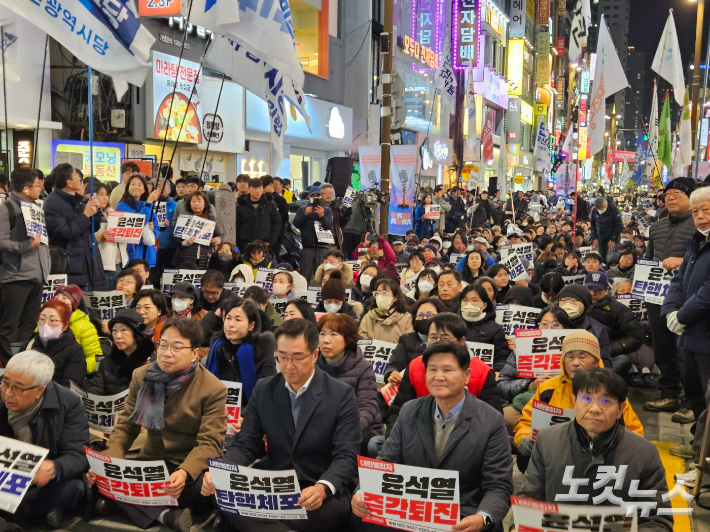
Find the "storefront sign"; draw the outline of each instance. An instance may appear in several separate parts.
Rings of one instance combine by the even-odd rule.
[[[578,160],[586,160],[587,156],[587,149],[588,131],[587,127],[582,127],[580,125],[578,133]]]
[[[588,94],[590,91],[590,73],[588,70],[584,70],[581,74],[581,90],[582,94]]]
[[[154,17],[177,16],[181,14],[181,10],[182,4],[181,0],[138,0],[138,9],[140,17]]]
[[[205,114],[202,124],[203,136],[206,139],[210,139],[211,146],[220,143],[224,135],[224,124],[221,115],[209,114]]]
[[[423,46],[418,42],[405,35],[403,38],[403,53],[412,57],[419,62],[414,68],[417,69],[417,66],[422,67],[438,68],[439,59],[435,52],[429,48]]]
[[[538,54],[537,61],[536,79],[538,86],[542,86],[549,85],[550,81],[551,68],[550,61],[550,34],[549,29],[545,31],[538,31],[536,42],[536,50]],[[540,0],[540,2],[550,1],[548,0]]]
[[[504,27],[501,23],[501,20],[498,12],[493,9],[491,9],[490,5],[486,5],[486,21],[491,28],[493,30],[502,37],[504,34]]]
[[[565,50],[565,37],[558,37],[557,40],[557,52],[558,56],[564,56]]]
[[[586,95],[581,95],[580,98],[578,108],[578,123],[579,127],[586,127],[587,125],[588,96]],[[581,145],[581,139],[580,142]]]
[[[521,121],[529,125],[533,125],[533,109],[531,105],[524,101],[521,101],[521,105],[520,110]]]
[[[475,68],[478,64],[477,57],[477,44],[480,26],[480,20],[477,2],[482,0],[454,0],[454,7],[453,12],[454,20],[452,38],[452,49],[453,69],[460,70],[467,68],[472,61]]]
[[[508,67],[509,91],[509,95],[518,96],[522,95],[524,67],[524,41],[521,39],[510,39],[508,47]]]
[[[525,36],[526,6],[526,0],[512,0],[511,5],[511,13],[509,37],[510,39],[526,37]]]
[[[126,159],[141,159],[145,158],[145,146],[141,144],[127,144],[126,149]]]
[[[125,144],[115,143],[93,142],[93,173],[94,177],[102,181],[120,181],[120,168],[122,160],[125,156]],[[81,169],[85,177],[92,175],[91,170],[90,147],[88,141],[76,141],[53,139],[52,144],[53,166],[57,164],[56,160],[57,154],[62,152],[79,153],[83,154],[83,166]]]
[[[635,151],[623,151],[615,150],[617,151],[612,151],[610,155],[612,162],[624,162],[633,163],[635,159]]]
[[[538,11],[537,24],[545,26],[549,24],[550,12],[550,0],[537,0],[538,7]]]
[[[15,162],[14,167],[16,168],[20,165],[32,165],[34,141],[35,132],[27,130],[14,130],[13,134],[14,150],[14,158]]]
[[[404,53],[411,56],[420,63],[413,65],[414,70],[423,71],[438,68],[439,55],[443,48],[445,35],[444,22],[445,5],[444,0],[413,0],[412,11],[412,27],[411,36],[403,36]]]
[[[477,95],[481,95],[488,103],[493,104],[493,107],[498,107],[504,110],[508,108],[508,98],[509,86],[507,80],[490,70],[484,68],[483,75],[483,81],[478,81],[474,82],[474,90]]]

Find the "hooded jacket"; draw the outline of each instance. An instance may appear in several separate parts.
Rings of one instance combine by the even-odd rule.
[[[523,409],[522,416],[515,427],[514,442],[517,448],[520,444],[521,440],[531,434],[531,422],[533,402],[535,400],[560,408],[574,408],[575,398],[573,393],[572,378],[568,375],[563,361],[561,361],[562,374],[545,381],[538,386],[533,397]],[[644,433],[642,424],[633,410],[629,401],[627,401],[623,416],[623,425],[629,430],[643,437]],[[598,359],[598,367],[604,367],[602,361]]]
[[[244,276],[244,282],[248,285],[254,284],[255,276],[254,271],[250,265],[246,264],[238,264],[232,271],[230,277],[229,282],[235,282],[234,279],[237,274],[240,273]]]
[[[592,210],[591,221],[591,236],[592,240],[598,240],[602,243],[606,243],[612,241],[618,244],[623,226],[621,215],[617,207],[609,199],[607,208],[602,215],[596,208]]]
[[[382,434],[382,420],[377,401],[377,387],[376,378],[372,366],[364,357],[360,349],[346,349],[344,357],[337,364],[329,364],[322,354],[318,356],[317,365],[328,375],[352,387],[357,400],[361,431],[369,430],[378,434]]]
[[[359,331],[362,338],[369,339],[374,339],[393,343],[397,343],[402,335],[409,333],[414,331],[413,327],[411,314],[407,313],[394,312],[388,315],[382,315],[376,307],[365,314],[360,324]]]
[[[23,351],[31,349],[42,353],[51,358],[55,368],[52,380],[59,384],[68,388],[70,385],[70,381],[74,381],[77,385],[82,386],[87,372],[87,365],[83,350],[77,342],[73,332],[68,328],[56,339],[49,340],[45,344],[40,338],[38,332],[33,334],[28,343],[24,346]]]
[[[83,351],[86,359],[87,373],[93,373],[97,371],[96,356],[101,356],[103,353],[96,328],[91,322],[90,318],[82,311],[78,309],[71,314],[70,324],[70,328]]]
[[[341,267],[342,279],[346,289],[354,287],[354,275],[352,267],[348,263],[343,262]],[[324,271],[324,264],[321,264],[316,270],[313,279],[313,286],[322,286],[322,282]]]
[[[611,353],[612,357],[623,354],[630,354],[636,351],[642,346],[645,336],[641,325],[629,308],[620,303],[609,294],[591,306],[587,312],[588,316],[606,326],[611,344]]]
[[[493,369],[497,372],[502,371],[510,352],[505,334],[501,326],[495,322],[495,311],[491,311],[480,322],[472,322],[466,321],[467,328],[466,341],[494,345],[494,356]]]
[[[534,307],[532,291],[527,287],[523,286],[511,285],[506,295],[503,304],[507,305],[511,304],[510,301],[512,299],[516,299],[520,301],[519,305],[530,307]]]
[[[88,387],[87,392],[103,396],[115,395],[128,389],[131,382],[133,371],[146,364],[154,353],[154,345],[152,339],[142,335],[138,338],[136,350],[128,356],[114,345],[110,353],[106,356]]]

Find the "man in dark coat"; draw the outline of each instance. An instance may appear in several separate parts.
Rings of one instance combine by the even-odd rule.
[[[411,466],[459,472],[460,520],[457,524],[461,529],[501,531],[513,491],[512,478],[512,459],[504,417],[490,406],[470,395],[466,389],[467,382],[471,375],[468,350],[458,342],[439,342],[427,349],[423,355],[430,395],[410,402],[402,410],[401,415],[377,457],[383,461]],[[353,517],[350,524],[358,531],[385,531],[384,527],[362,522],[361,518],[372,513],[357,493],[352,500]]]
[[[278,255],[280,253],[281,243],[283,239],[283,233],[289,220],[288,203],[282,195],[275,193],[274,188],[274,179],[270,176],[266,175],[260,177],[263,185],[265,195],[269,199],[274,202],[278,209],[281,221],[281,226],[279,238],[274,248],[274,252]]]
[[[464,227],[464,223],[466,208],[464,200],[459,196],[463,193],[460,188],[455,186],[450,191],[450,193],[446,200],[452,207],[445,217],[445,229],[447,233],[453,233],[458,229]]]
[[[491,205],[488,199],[488,194],[487,190],[482,190],[480,195],[476,200],[476,204],[477,206],[471,218],[471,227],[482,227],[485,223],[490,223],[492,214],[491,211]]]
[[[281,234],[281,217],[277,205],[264,194],[264,189],[260,179],[256,178],[249,181],[249,194],[239,197],[237,201],[236,222],[237,246],[243,253],[247,244],[258,240],[268,242],[272,251],[277,253],[276,245]]]
[[[71,510],[85,497],[86,491],[82,477],[88,466],[83,447],[89,445],[89,427],[83,403],[78,395],[52,381],[54,365],[48,356],[32,351],[16,354],[8,363],[2,378],[0,413],[0,436],[29,443],[49,450],[47,457],[41,464],[35,474],[30,488],[14,516],[22,520],[46,519],[47,524],[54,528],[59,528],[65,511]],[[31,467],[34,463],[25,462]]]
[[[46,199],[44,205],[45,218],[50,246],[58,246],[67,252],[67,266],[68,284],[76,284],[85,291],[102,290],[109,289],[105,280],[103,266],[98,245],[95,246],[95,262],[92,258],[92,225],[91,218],[94,217],[94,231],[100,227],[101,217],[97,215],[99,204],[97,198],[92,198],[87,202],[83,197],[84,185],[79,173],[68,163],[62,163],[53,170],[51,176],[54,182],[54,190]],[[93,275],[91,268],[94,264]]]
[[[607,255],[609,251],[614,251],[619,241],[623,224],[620,212],[616,206],[605,198],[600,197],[595,200],[595,207],[591,216],[591,227],[592,249],[599,252],[605,262],[608,261]]]
[[[293,221],[294,226],[300,230],[303,248],[301,254],[301,275],[308,280],[312,278],[318,266],[324,262],[329,245],[333,245],[335,241],[332,233],[333,225],[333,213],[329,207],[321,205],[313,206],[314,200],[321,199],[321,189],[315,185],[308,188],[309,204],[305,206],[300,207]],[[330,239],[322,232],[330,232]],[[316,229],[316,223],[320,226],[321,231]]]

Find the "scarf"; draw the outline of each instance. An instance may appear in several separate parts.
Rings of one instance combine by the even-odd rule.
[[[138,392],[134,410],[129,420],[144,427],[149,430],[161,430],[165,427],[164,416],[165,401],[168,396],[183,384],[191,379],[195,374],[200,362],[197,360],[184,371],[172,374],[167,374],[160,369],[156,362],[150,364],[144,378],[144,383]]]
[[[32,433],[29,425],[35,418],[43,403],[44,393],[33,405],[22,411],[15,412],[8,410],[8,421],[12,428],[15,435],[20,441],[31,444],[33,443],[32,438]]]
[[[247,401],[250,399],[257,381],[257,374],[255,366],[254,353],[254,348],[251,343],[243,342],[237,349],[235,357],[239,366],[239,372],[241,376],[242,384],[242,391]],[[205,365],[206,369],[211,373],[219,378],[219,364],[218,360],[219,352],[219,347],[223,344],[229,341],[222,336],[215,340],[210,349]]]

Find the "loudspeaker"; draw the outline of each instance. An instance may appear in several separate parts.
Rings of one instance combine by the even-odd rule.
[[[335,191],[336,197],[343,197],[347,189],[351,184],[353,171],[353,161],[348,157],[334,157],[329,159],[327,166],[325,182],[333,185]]]
[[[495,191],[497,190],[498,186],[498,178],[497,176],[493,176],[489,178],[489,182],[488,191],[489,197],[494,198],[495,196]]]

